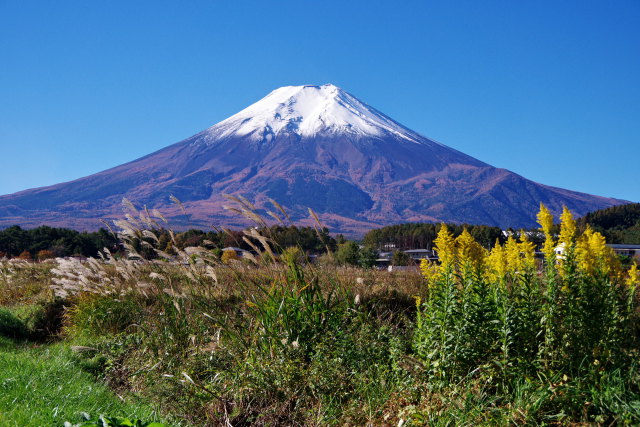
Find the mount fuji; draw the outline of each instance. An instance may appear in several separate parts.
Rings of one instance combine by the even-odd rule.
[[[502,227],[533,227],[540,201],[557,214],[564,204],[578,215],[619,204],[625,201],[566,190],[535,183],[505,169],[497,168],[414,132],[334,85],[292,86],[279,88],[242,111],[191,137],[134,161],[75,181],[0,196],[0,226],[20,225],[30,227],[43,224],[84,229],[98,228],[100,221],[121,218],[121,201],[124,196],[136,204],[160,209],[176,228],[247,225],[242,219],[226,210],[224,194],[242,195],[262,208],[272,199],[285,206],[292,220],[300,225],[310,222],[307,208],[312,208],[331,230],[356,235],[374,227],[404,222],[437,221],[494,225]],[[173,195],[183,202],[188,218],[169,199]]]

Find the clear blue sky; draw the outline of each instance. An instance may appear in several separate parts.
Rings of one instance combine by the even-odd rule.
[[[640,202],[640,1],[385,1],[84,1],[0,0],[0,194],[71,180],[127,162],[185,138],[228,117],[279,86],[334,83],[412,129],[495,166],[506,168],[541,183]]]

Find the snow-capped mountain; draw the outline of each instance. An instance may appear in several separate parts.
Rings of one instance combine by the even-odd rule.
[[[421,142],[424,138],[398,123],[332,84],[327,84],[322,86],[290,86],[279,88],[251,106],[210,128],[207,132],[209,137],[215,140],[231,136],[250,136],[255,141],[268,143],[281,134],[291,134],[306,138],[332,134],[383,138],[392,135],[414,142]]]
[[[187,139],[132,162],[74,181],[0,197],[0,226],[45,224],[81,228],[97,228],[100,219],[120,218],[120,201],[124,196],[138,204],[158,208],[178,227],[236,226],[242,224],[241,219],[222,208],[228,203],[223,194],[242,195],[262,206],[271,198],[286,206],[295,222],[304,223],[308,220],[308,206],[334,231],[358,234],[372,227],[410,221],[437,221],[479,223],[507,227],[535,226],[535,213],[541,200],[557,213],[564,203],[578,215],[624,202],[619,200],[569,191],[532,182],[507,170],[496,168],[410,130],[336,86],[328,84],[321,86],[290,86],[280,88],[233,116]],[[187,220],[169,198],[172,194],[181,200],[191,217]]]

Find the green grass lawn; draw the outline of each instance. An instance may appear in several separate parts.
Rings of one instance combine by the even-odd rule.
[[[141,419],[148,421],[157,419],[158,415],[150,406],[140,402],[125,402],[86,372],[82,371],[73,361],[71,350],[67,346],[60,344],[38,346],[17,344],[6,338],[0,336],[0,426],[62,426],[66,420],[74,424],[82,421],[82,412],[88,413],[94,418],[100,415],[118,416]]]

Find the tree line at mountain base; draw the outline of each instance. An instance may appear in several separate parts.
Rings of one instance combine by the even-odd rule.
[[[369,230],[359,242],[347,240],[341,235],[332,238],[327,228],[317,230],[312,227],[282,226],[270,226],[265,234],[269,236],[278,248],[297,247],[308,254],[321,254],[330,251],[336,253],[336,261],[341,264],[373,266],[377,251],[399,251],[409,249],[431,249],[441,225],[433,223],[406,223]],[[29,229],[24,229],[16,225],[0,231],[0,257],[43,260],[48,258],[72,256],[94,257],[105,248],[116,254],[122,251],[115,236],[109,231],[102,228],[95,232],[79,232],[75,230],[45,226]],[[588,225],[605,236],[608,243],[640,244],[640,203],[616,206],[590,213],[577,220],[577,225],[582,232]],[[169,230],[158,229],[153,231],[158,240],[157,248],[169,253],[173,250],[172,246],[177,243],[177,249],[193,246],[201,246],[220,251],[227,247],[235,247],[250,251],[252,247],[243,239],[244,233],[238,230],[223,230],[205,231],[193,229],[175,234],[175,243],[171,240]],[[509,235],[517,234],[519,230],[508,229],[506,233],[498,227],[482,225],[456,224],[446,224],[453,236],[459,236],[465,228],[473,238],[485,248],[492,248],[496,242],[504,243]],[[525,230],[530,241],[539,247],[544,239],[538,229]],[[137,242],[137,248],[143,256],[154,257],[154,251],[145,250],[143,242]],[[557,223],[553,230],[556,234],[559,230]]]

